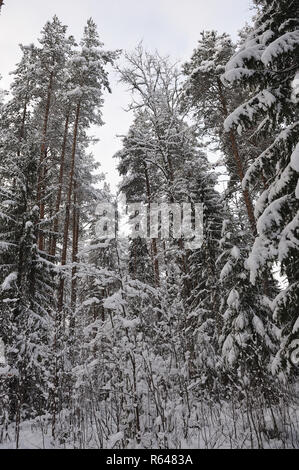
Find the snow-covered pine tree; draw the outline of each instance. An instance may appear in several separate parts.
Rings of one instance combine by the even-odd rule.
[[[269,306],[269,302],[260,285],[252,286],[249,279],[246,261],[250,250],[250,243],[251,237],[247,227],[242,222],[237,210],[226,207],[226,218],[223,222],[222,235],[220,242],[221,254],[216,263],[222,267],[219,278],[223,298],[221,304],[221,313],[223,317],[222,331],[218,339],[221,350],[221,368],[227,392],[234,394],[233,390],[240,393],[240,398],[251,397],[258,393],[270,401],[272,397],[271,390],[273,379],[269,382],[271,362],[276,353],[279,334],[278,328],[274,326]]]
[[[105,51],[102,49],[103,45],[99,39],[96,25],[91,18],[89,19],[85,28],[83,38],[80,44],[82,49],[71,58],[70,72],[72,87],[68,94],[72,97],[75,109],[75,117],[72,140],[67,190],[65,206],[65,211],[63,235],[63,244],[61,258],[61,265],[65,266],[67,262],[68,243],[71,215],[71,209],[74,192],[74,187],[76,183],[76,191],[79,191],[79,182],[76,178],[77,167],[81,164],[77,156],[77,150],[80,134],[86,137],[86,131],[92,124],[99,125],[103,125],[102,117],[103,95],[105,90],[110,91],[106,66],[113,63],[119,52]],[[63,307],[64,293],[64,278],[62,277],[59,288],[58,307],[60,311]]]
[[[243,181],[243,189],[252,188],[262,173],[265,180],[265,188],[255,206],[258,234],[249,258],[252,283],[256,283],[258,278],[277,263],[281,266],[281,273],[287,275],[288,285],[278,294],[273,302],[274,317],[282,328],[281,346],[273,365],[273,372],[283,371],[289,372],[293,369],[292,354],[297,345],[298,337],[299,275],[298,260],[298,216],[299,212],[298,191],[298,141],[299,125],[297,117],[297,103],[292,86],[298,70],[299,32],[298,1],[255,0],[257,11],[254,28],[242,46],[227,64],[223,79],[225,83],[241,86],[250,93],[249,97],[226,118],[225,129],[229,132],[236,128],[240,134],[254,125],[258,125],[257,134],[272,137],[271,145],[261,153],[249,168]]]
[[[194,158],[185,164],[185,190],[193,200],[203,204],[203,243],[201,247],[189,253],[189,258],[191,293],[188,303],[188,316],[186,328],[186,335],[192,356],[194,376],[200,376],[198,383],[198,389],[210,396],[216,394],[220,384],[217,368],[219,354],[218,347],[218,338],[221,331],[222,323],[220,312],[221,299],[223,294],[220,290],[218,285],[219,273],[219,268],[216,263],[217,259],[220,254],[219,242],[221,237],[221,231],[222,221],[225,214],[220,196],[215,187],[217,183],[217,177],[207,159],[206,155],[201,150],[194,153]]]
[[[1,267],[0,294],[1,335],[6,347],[6,357],[10,369],[6,377],[9,400],[8,417],[16,422],[16,444],[18,447],[20,423],[25,418],[33,418],[46,412],[49,396],[49,374],[50,364],[49,337],[52,321],[54,287],[52,281],[53,266],[38,248],[37,241],[39,214],[36,199],[38,148],[32,118],[29,113],[34,97],[32,84],[34,80],[31,60],[35,55],[35,48],[24,49],[24,55],[15,72],[15,79],[12,86],[12,98],[1,110],[1,142],[0,146],[1,160],[4,165],[1,169],[1,195],[0,199],[1,227],[1,244],[0,263]]]
[[[49,237],[50,221],[48,221],[52,211],[53,183],[53,178],[55,178],[55,163],[56,157],[61,147],[61,139],[57,139],[59,133],[61,134],[62,119],[61,118],[61,102],[58,90],[62,90],[67,76],[66,66],[71,50],[74,45],[74,39],[66,37],[67,26],[63,25],[55,15],[52,20],[47,22],[41,32],[41,36],[39,40],[38,56],[35,64],[36,70],[36,93],[38,100],[37,104],[35,108],[36,114],[36,123],[39,133],[40,149],[40,158],[38,170],[37,197],[37,203],[40,208],[40,216],[39,249],[45,251],[47,247],[46,243]]]
[[[79,237],[81,233],[82,225],[90,215],[90,211],[95,210],[98,195],[92,184],[97,181],[91,174],[93,170],[97,168],[93,160],[93,156],[88,154],[86,149],[93,139],[86,134],[91,125],[103,125],[102,118],[103,94],[106,89],[110,91],[106,67],[108,63],[112,64],[119,52],[103,51],[95,23],[90,18],[85,28],[79,51],[74,51],[70,54],[67,66],[67,80],[60,92],[64,99],[63,118],[64,131],[60,157],[58,189],[55,206],[54,237],[60,236],[56,231],[61,225],[62,239],[60,277],[58,292],[58,304],[55,318],[56,330],[54,343],[56,352],[55,381],[55,397],[52,426],[52,434],[56,437],[56,418],[60,408],[55,404],[64,380],[67,384],[67,388],[71,387],[71,375],[66,369],[72,370],[70,366],[76,355],[71,353],[75,338],[71,338],[75,333],[77,298],[77,258],[79,247]],[[69,359],[65,362],[62,357],[63,338],[66,333],[70,337],[63,354]],[[54,256],[56,249],[57,242],[53,240],[50,253]],[[89,208],[85,215],[80,215],[83,207],[87,207],[86,200],[89,204]],[[59,217],[60,208],[64,208],[64,218]],[[69,128],[72,124],[72,131],[70,137]],[[65,329],[66,320],[70,328]],[[60,374],[64,368],[64,377]]]
[[[218,35],[216,31],[203,31],[190,61],[184,65],[183,71],[187,78],[184,87],[184,93],[182,103],[183,108],[190,111],[196,120],[203,143],[212,151],[220,151],[223,157],[222,161],[225,165],[229,176],[228,187],[233,193],[237,190],[241,192],[247,213],[252,232],[256,233],[255,217],[254,219],[252,196],[247,189],[242,190],[241,185],[248,163],[257,156],[256,146],[248,139],[241,140],[236,133],[232,131],[227,135],[223,128],[223,121],[232,110],[240,103],[244,93],[240,88],[225,88],[221,81],[221,75],[228,60],[234,52],[235,46],[227,34]]]

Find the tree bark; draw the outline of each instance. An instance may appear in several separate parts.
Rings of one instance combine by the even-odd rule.
[[[233,153],[236,163],[237,171],[241,184],[245,175],[243,167],[243,163],[238,150],[238,146],[233,131],[230,131],[229,134],[232,147]],[[242,190],[243,195],[252,232],[255,238],[258,234],[257,233],[256,222],[254,214],[253,204],[247,189]],[[222,104],[224,117],[228,117],[228,113],[226,101],[223,92],[222,84],[220,79],[221,78],[217,77],[217,81],[220,99]],[[270,291],[268,279],[265,275],[262,280],[265,295],[270,296]],[[267,182],[263,180],[265,186]]]
[[[239,152],[238,147],[234,133],[230,130],[229,135],[234,158],[236,163],[237,172],[241,185],[245,175],[242,160]],[[257,235],[256,222],[254,214],[253,204],[251,198],[247,189],[243,190],[242,188],[242,193],[247,211],[248,217],[253,235],[255,236]],[[219,93],[220,100],[222,105],[224,117],[226,118],[228,115],[227,105],[226,100],[223,93],[222,84],[219,77],[217,77],[217,82]]]
[[[45,208],[45,204],[43,200],[44,195],[45,163],[47,152],[47,147],[46,143],[48,126],[50,110],[51,101],[53,85],[54,72],[52,70],[50,76],[47,94],[47,98],[45,112],[43,128],[42,141],[40,158],[39,167],[38,177],[37,192],[37,201],[40,208],[40,220],[44,220]],[[40,229],[38,244],[39,249],[42,251],[44,250],[44,235]]]
[[[78,197],[76,192],[77,186],[75,182],[74,186],[73,217],[72,223],[73,231],[72,262],[73,264],[77,262],[78,247],[79,237],[79,216],[80,218],[79,209],[77,206],[78,202]],[[71,298],[71,305],[73,309],[75,308],[77,296],[77,283],[76,276],[77,268],[73,265],[72,272]]]
[[[63,245],[61,261],[61,265],[65,267],[66,263],[67,255],[68,239],[70,220],[70,209],[72,198],[74,182],[75,160],[77,144],[78,130],[80,114],[81,106],[81,102],[79,101],[76,111],[76,115],[74,127],[73,140],[71,160],[71,165],[69,177],[69,184],[67,198],[65,215],[64,228]],[[64,277],[62,277],[60,283],[58,297],[58,311],[61,311],[63,306],[64,286]]]
[[[56,248],[58,232],[59,222],[59,212],[61,203],[62,195],[62,190],[64,175],[65,158],[67,142],[70,114],[70,110],[69,110],[66,117],[65,124],[63,142],[60,161],[60,168],[59,177],[58,190],[56,199],[55,212],[55,217],[53,223],[53,237],[50,249],[50,255],[54,258],[56,254]]]

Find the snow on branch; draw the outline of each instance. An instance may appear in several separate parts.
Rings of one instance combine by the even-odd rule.
[[[297,47],[298,49],[299,37],[299,30],[285,33],[274,41],[270,43],[261,56],[261,60],[266,66],[276,60],[280,55],[285,54],[292,51]]]
[[[273,93],[269,90],[263,90],[256,95],[252,98],[246,103],[241,105],[237,108],[225,119],[224,124],[224,128],[226,132],[230,131],[234,126],[238,126],[244,120],[248,121],[253,122],[255,117],[260,111],[265,112],[269,111],[273,107],[277,100]]]

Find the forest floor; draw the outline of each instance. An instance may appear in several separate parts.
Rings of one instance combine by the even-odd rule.
[[[245,409],[224,401],[222,404],[201,403],[196,406],[189,417],[177,414],[168,424],[168,429],[163,433],[159,427],[155,426],[151,429],[145,426],[139,442],[133,437],[124,439],[124,433],[116,429],[104,438],[99,435],[99,427],[94,420],[87,419],[80,429],[71,429],[67,421],[63,415],[59,418],[57,428],[57,439],[54,441],[51,435],[51,421],[49,416],[20,423],[19,449],[98,449],[102,448],[111,449],[164,449],[246,449],[255,448],[276,449],[299,448],[299,404],[287,407],[275,406],[267,409],[258,407]],[[0,449],[16,449],[15,425],[11,424],[8,428],[4,441],[0,446]]]

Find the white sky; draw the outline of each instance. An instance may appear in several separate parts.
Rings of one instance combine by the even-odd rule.
[[[98,25],[101,39],[105,44],[105,49],[115,49],[132,50],[142,39],[145,47],[151,50],[159,49],[160,54],[170,55],[173,60],[187,60],[195,47],[201,31],[212,29],[231,34],[236,40],[238,30],[252,17],[251,0],[53,0],[5,0],[0,17],[0,74],[4,78],[0,83],[1,88],[8,88],[10,80],[9,73],[20,58],[18,43],[28,44],[36,41],[44,24],[56,13],[63,23],[69,25],[69,34],[73,34],[79,41],[87,19],[91,16]],[[113,191],[119,180],[116,168],[117,161],[111,158],[121,146],[121,141],[116,135],[127,133],[132,118],[124,110],[130,99],[129,93],[118,82],[115,74],[111,73],[110,79],[113,95],[106,95],[103,117],[106,124],[93,133],[101,140],[93,149],[96,160],[101,162],[102,169],[106,174]]]

